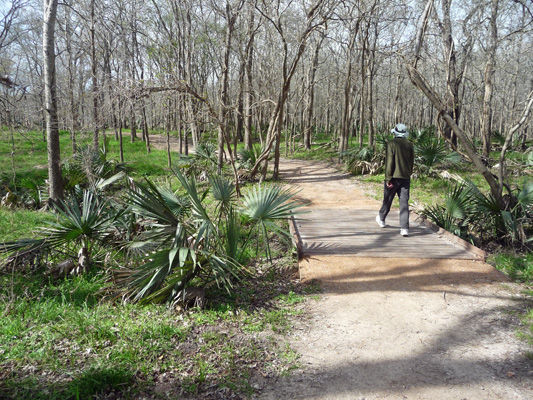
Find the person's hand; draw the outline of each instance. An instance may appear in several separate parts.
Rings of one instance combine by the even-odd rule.
[[[386,184],[388,188],[393,188],[394,186],[394,184],[390,181],[389,180]]]

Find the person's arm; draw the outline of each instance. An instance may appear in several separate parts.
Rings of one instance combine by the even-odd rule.
[[[394,173],[394,156],[393,147],[391,142],[390,142],[388,143],[387,144],[386,152],[385,173],[385,180],[386,182],[390,182]]]
[[[414,168],[415,155],[414,152],[414,146],[410,146],[410,173],[411,175]]]

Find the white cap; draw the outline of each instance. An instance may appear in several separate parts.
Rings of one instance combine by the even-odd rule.
[[[407,138],[409,134],[407,130],[407,127],[403,124],[400,123],[396,125],[394,129],[391,130],[391,133],[396,137],[402,137]]]

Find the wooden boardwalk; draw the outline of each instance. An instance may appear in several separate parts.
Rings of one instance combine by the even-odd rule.
[[[392,210],[387,218],[387,224],[386,228],[380,228],[374,220],[378,210],[344,209],[312,209],[309,213],[301,214],[295,223],[301,243],[303,256],[322,255],[352,256],[363,257],[390,258],[460,259],[481,259],[479,255],[461,246],[446,239],[447,235],[437,233],[413,220],[410,221],[409,237],[404,237],[400,235],[398,210]]]
[[[377,258],[451,259],[476,260],[484,260],[485,253],[449,233],[442,230],[436,232],[428,227],[426,223],[419,223],[415,214],[411,213],[409,237],[400,236],[399,218],[396,199],[393,207],[386,220],[387,226],[381,229],[375,220],[382,202],[366,196],[359,185],[350,175],[340,171],[333,166],[318,162],[291,160],[283,160],[283,177],[294,189],[303,207],[297,210],[306,212],[296,215],[297,219],[292,226],[298,241],[300,256],[343,256]]]

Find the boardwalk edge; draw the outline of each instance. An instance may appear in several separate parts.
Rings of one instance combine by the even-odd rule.
[[[291,234],[293,244],[296,249],[299,261],[302,258],[303,254],[303,243],[298,230],[294,216],[295,215],[291,215],[288,221],[289,225],[289,230]]]
[[[415,221],[421,225],[426,227],[430,229],[436,233],[443,236],[447,240],[466,250],[473,254],[476,258],[485,262],[487,257],[485,251],[475,246],[450,232],[436,225],[425,217],[415,213],[416,217]]]

